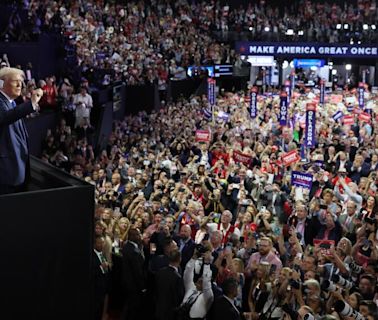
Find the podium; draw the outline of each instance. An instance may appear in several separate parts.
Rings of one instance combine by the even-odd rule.
[[[27,319],[52,319],[56,320],[65,319],[93,319],[93,301],[92,264],[94,221],[94,190],[93,186],[31,156],[31,179],[27,192],[0,196],[0,211],[1,215],[0,234],[0,251],[1,255],[0,264],[0,308],[1,318],[10,320]]]

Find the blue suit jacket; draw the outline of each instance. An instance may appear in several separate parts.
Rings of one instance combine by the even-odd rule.
[[[2,185],[17,186],[25,182],[27,164],[29,160],[28,147],[28,137],[23,118],[34,111],[31,102],[24,103],[13,108],[7,98],[0,92],[0,184]]]

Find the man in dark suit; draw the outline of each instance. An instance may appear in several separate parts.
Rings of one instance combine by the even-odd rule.
[[[301,235],[300,240],[301,244],[306,245],[313,245],[313,240],[316,235],[316,233],[319,229],[321,225],[317,216],[312,216],[308,215],[308,211],[306,206],[302,204],[297,204],[295,211],[288,219],[288,226],[295,228],[295,232],[299,233]]]
[[[178,270],[181,260],[181,255],[180,251],[176,249],[169,253],[168,260],[169,258],[169,265],[166,267],[158,271],[156,275],[155,287],[156,297],[156,310],[155,314],[157,320],[175,320],[175,310],[181,303],[183,299],[185,290],[183,280]]]
[[[28,135],[24,123],[22,119],[38,109],[38,103],[43,94],[42,89],[37,89],[33,91],[31,101],[16,106],[15,100],[20,96],[24,79],[23,71],[18,69],[5,67],[0,70],[0,194],[5,194],[23,191],[25,187],[29,169]]]
[[[263,192],[261,193],[260,197],[262,201],[262,204],[274,215],[278,217],[280,222],[282,223],[286,223],[287,218],[283,210],[284,204],[287,199],[286,198],[285,194],[280,189],[279,185],[275,183],[271,186],[269,185],[265,187]]]
[[[102,236],[96,236],[94,245],[93,258],[93,277],[95,289],[94,291],[95,295],[95,315],[94,320],[101,320],[103,316],[105,298],[108,291],[109,281],[109,264],[103,254],[103,248],[105,241]]]
[[[126,300],[123,318],[129,320],[134,320],[143,318],[144,311],[143,303],[143,299],[146,293],[147,281],[147,274],[145,268],[145,261],[142,246],[142,237],[140,231],[134,228],[130,228],[128,235],[128,240],[122,249],[123,261],[122,275],[123,285],[126,296]]]
[[[223,295],[215,300],[210,313],[210,320],[241,320],[242,318],[239,311],[234,303],[234,299],[237,297],[238,283],[234,278],[230,277],[225,280],[222,285],[223,291]]]
[[[182,225],[182,226],[180,230],[180,236],[174,238],[178,246],[179,250],[181,253],[181,262],[180,266],[182,271],[183,272],[188,261],[192,258],[195,248],[195,243],[192,238],[191,240],[191,235],[192,231],[190,226],[188,225]]]

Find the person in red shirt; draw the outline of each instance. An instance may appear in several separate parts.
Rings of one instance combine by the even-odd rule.
[[[41,108],[44,109],[55,109],[56,105],[56,99],[58,92],[57,87],[54,81],[54,77],[49,77],[46,79],[46,83],[42,88],[44,94],[43,98],[41,102]]]

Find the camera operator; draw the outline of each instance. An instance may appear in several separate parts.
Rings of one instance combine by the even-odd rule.
[[[310,306],[305,304],[302,298],[302,292],[301,294],[300,284],[295,282],[291,281],[292,284],[296,283],[293,288],[289,283],[287,290],[287,294],[283,304],[282,309],[285,313],[283,319],[289,319],[293,320],[302,319],[311,320],[309,319],[315,320],[315,314],[313,310]]]
[[[212,272],[210,268],[210,265],[213,259],[210,249],[203,252],[206,248],[202,247],[196,249],[192,259],[187,264],[184,273],[184,279],[185,293],[183,303],[192,303],[189,313],[190,318],[197,319],[204,319],[210,308],[213,301],[213,293],[211,285],[211,280]],[[198,261],[201,261],[201,270],[198,274],[195,269]]]
[[[338,244],[336,250],[332,245],[328,251],[322,252],[319,247],[316,249],[317,251],[325,261],[324,265],[319,265],[318,271],[325,279],[329,279],[331,277],[335,274],[340,274],[344,276],[348,277],[350,272],[349,263],[351,260],[350,256],[346,254],[345,248],[346,248],[350,245],[350,241],[346,238],[342,238]]]
[[[376,220],[365,216],[364,220],[364,224],[357,232],[357,241],[352,250],[352,255],[358,264],[366,266],[370,262],[368,261],[373,261],[378,259],[378,253],[376,235]]]

